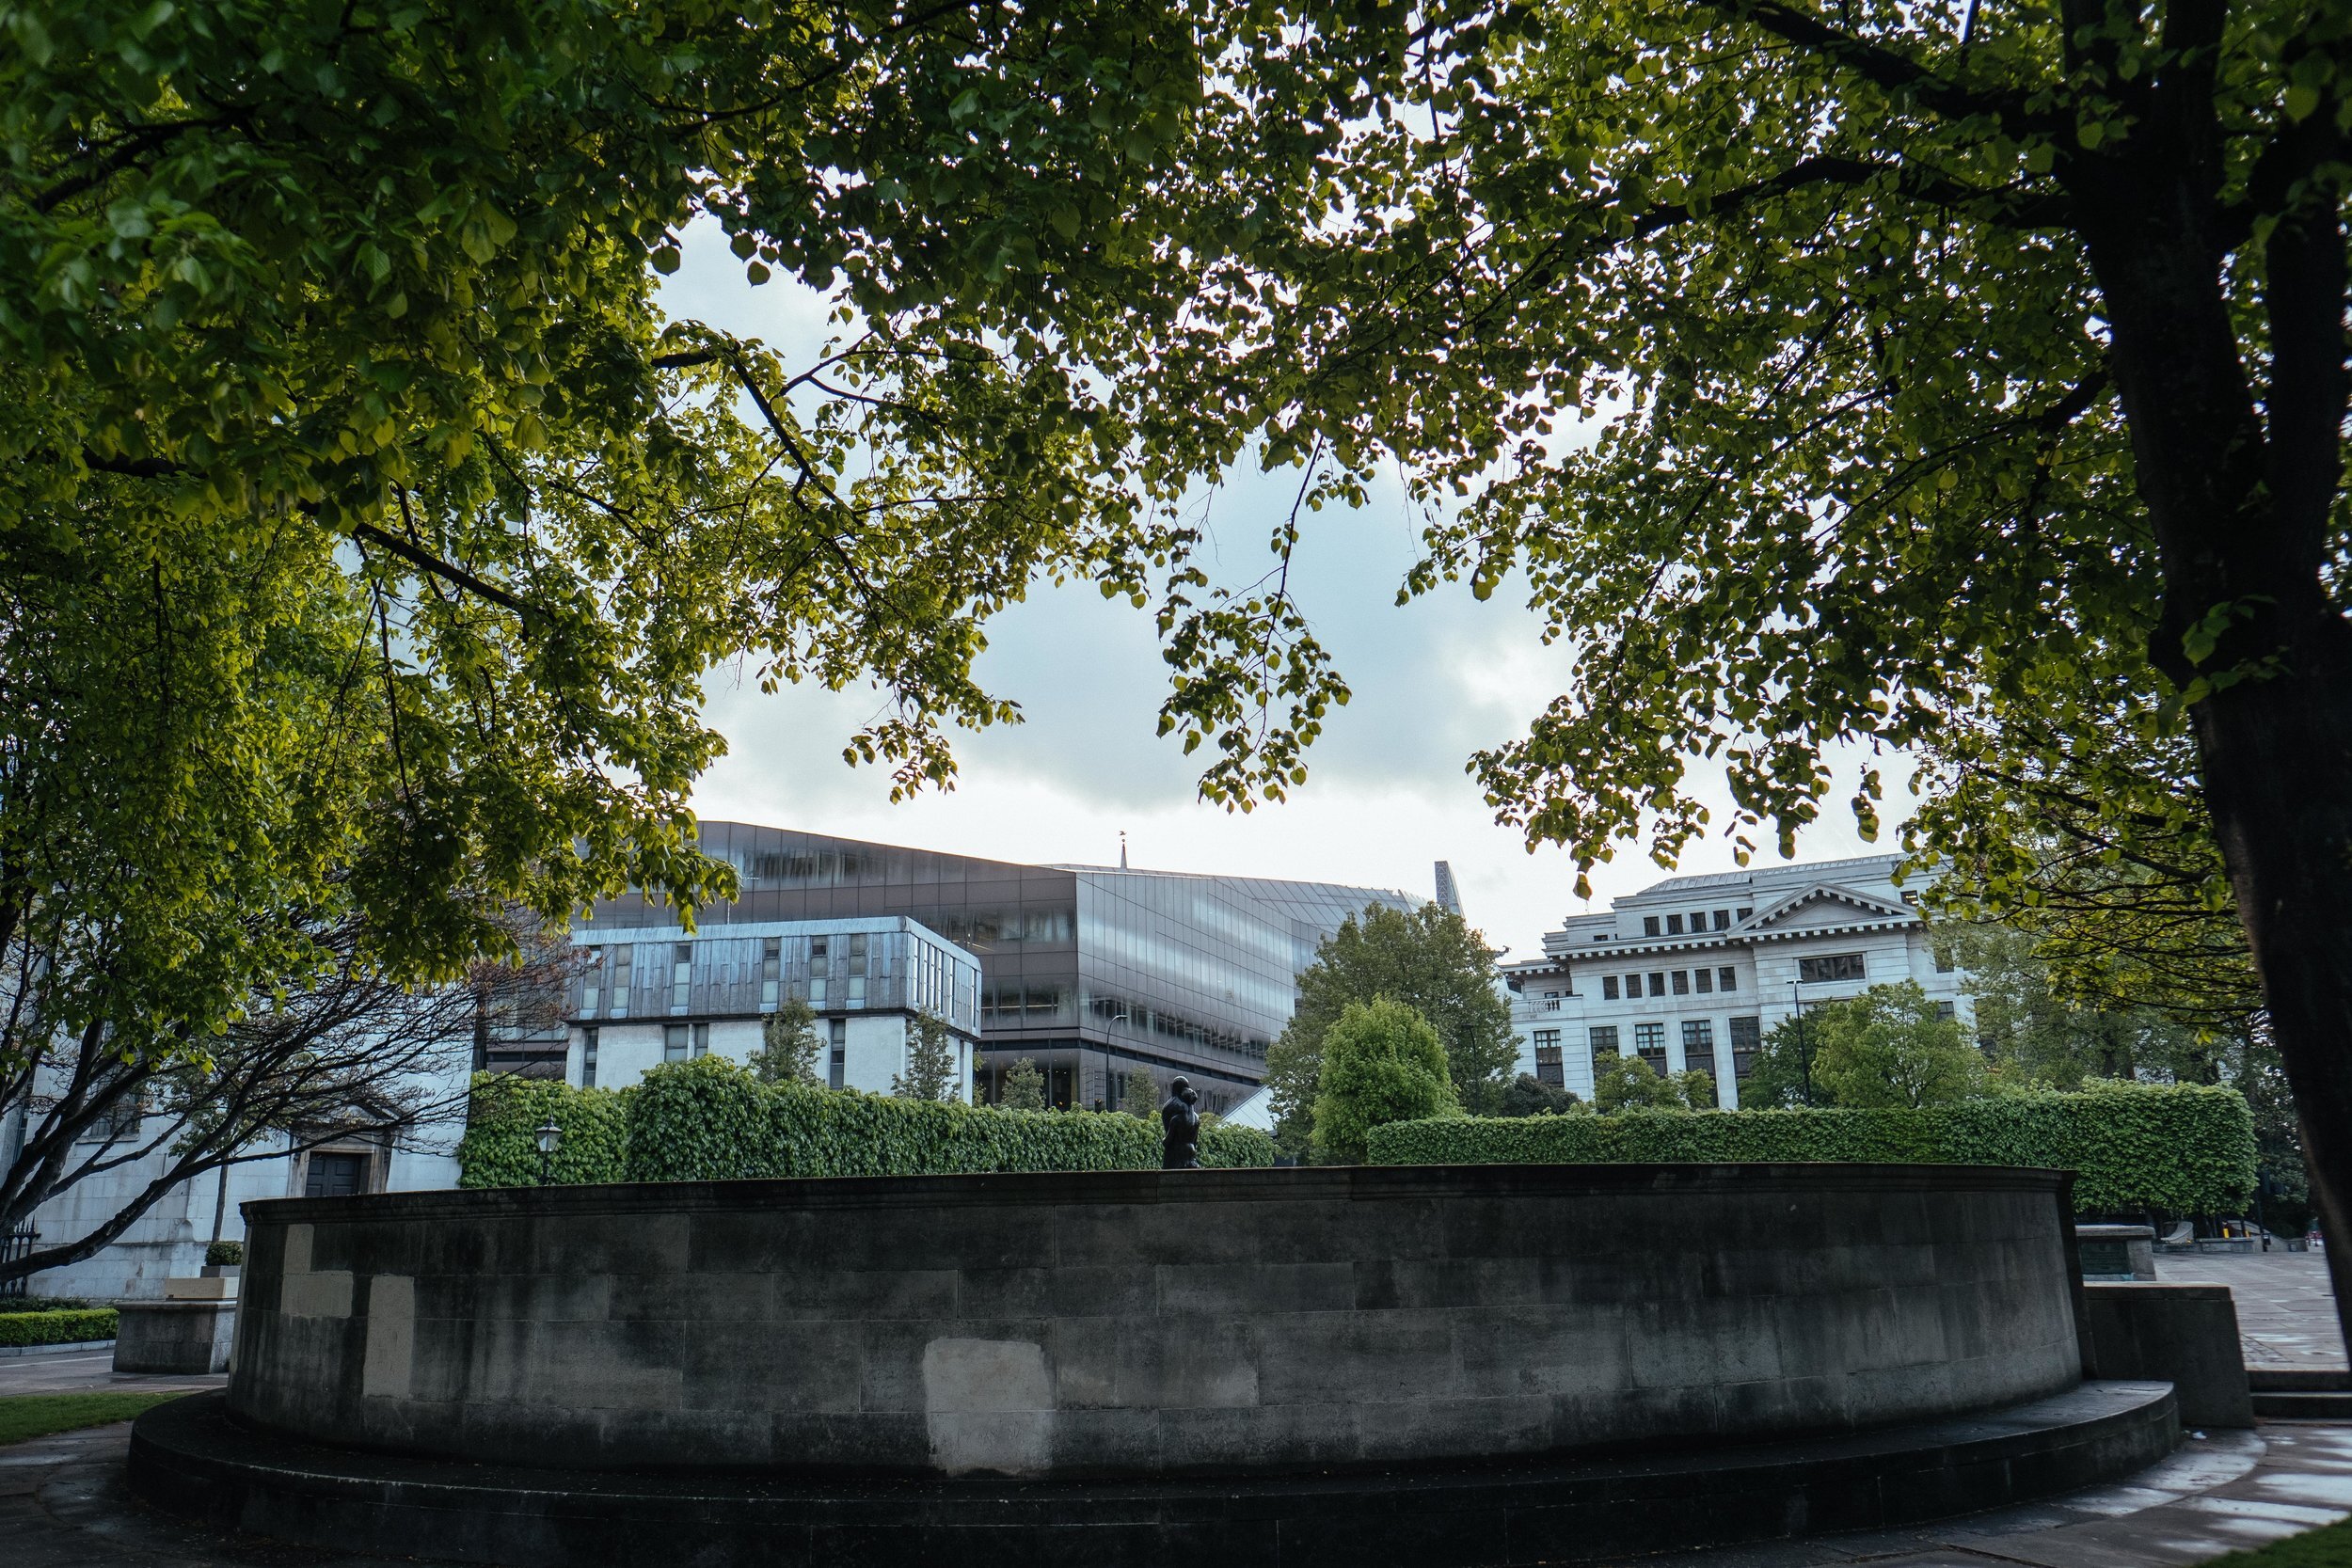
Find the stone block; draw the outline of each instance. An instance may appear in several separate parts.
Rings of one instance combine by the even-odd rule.
[[[2200,1427],[2250,1427],[2255,1423],[2233,1295],[2226,1285],[2101,1283],[2085,1285],[2089,1377],[2167,1381],[2173,1384],[2183,1423]]]
[[[210,1374],[229,1370],[239,1308],[234,1301],[164,1301],[118,1304],[119,1322],[111,1364],[116,1371],[139,1373]]]

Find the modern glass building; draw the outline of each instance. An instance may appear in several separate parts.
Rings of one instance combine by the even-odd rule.
[[[1265,1050],[1294,1013],[1296,974],[1346,916],[1375,903],[1411,909],[1419,900],[1396,890],[1095,866],[1017,864],[739,823],[704,821],[700,847],[736,866],[742,887],[736,902],[699,911],[697,939],[718,942],[733,927],[902,915],[978,958],[977,1021],[982,1056],[973,1083],[977,1099],[999,1098],[1004,1071],[1023,1057],[1037,1063],[1055,1106],[1118,1108],[1125,1077],[1138,1062],[1151,1068],[1160,1086],[1181,1071],[1201,1090],[1204,1109],[1228,1109],[1263,1082]],[[601,904],[574,938],[585,946],[637,944],[636,929],[675,927],[675,912],[638,899]],[[811,971],[787,959],[774,978],[823,1012],[839,1006],[849,976],[827,974],[825,996],[810,995]]]

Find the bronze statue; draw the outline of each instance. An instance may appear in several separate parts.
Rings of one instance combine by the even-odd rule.
[[[1170,1085],[1170,1096],[1160,1110],[1164,1129],[1163,1169],[1190,1169],[1200,1167],[1198,1147],[1200,1120],[1198,1109],[1199,1095],[1184,1077],[1177,1076]]]

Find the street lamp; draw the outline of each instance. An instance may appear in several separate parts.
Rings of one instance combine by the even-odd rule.
[[[1808,1031],[1805,1024],[1802,998],[1799,991],[1801,981],[1792,979],[1790,983],[1793,1017],[1804,1081],[1804,1096],[1805,1104],[1809,1106],[1815,1103],[1811,1073],[1812,1056]]]
[[[549,1184],[551,1176],[551,1161],[562,1141],[562,1131],[551,1115],[547,1121],[535,1131],[535,1141],[540,1156],[540,1185]]]

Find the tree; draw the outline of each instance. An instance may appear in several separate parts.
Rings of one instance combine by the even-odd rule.
[[[1584,1109],[1582,1102],[1574,1093],[1559,1085],[1543,1083],[1531,1074],[1519,1073],[1504,1089],[1495,1115],[1504,1117],[1569,1114]]]
[[[930,1014],[918,1011],[909,1022],[907,1042],[907,1070],[903,1076],[894,1075],[891,1094],[900,1098],[936,1101],[961,1100],[954,1038],[945,1022]]]
[[[356,1136],[392,1147],[415,1145],[462,1122],[467,1115],[469,1063],[484,1027],[537,1030],[558,1016],[573,959],[566,944],[523,933],[516,960],[478,960],[461,983],[416,989],[389,980],[366,962],[363,935],[349,925],[305,934],[333,958],[331,965],[292,994],[260,999],[207,1044],[203,1058],[120,1056],[103,1037],[61,1040],[28,1054],[5,1085],[6,1102],[26,1108],[23,1144],[0,1180],[0,1202],[12,1216],[78,1192],[68,1235],[45,1234],[45,1245],[0,1268],[0,1280],[87,1259],[116,1240],[174,1190],[195,1191],[215,1175],[215,1235],[229,1167]]]
[[[735,891],[731,869],[694,851],[689,791],[723,744],[700,720],[703,673],[740,658],[766,683],[877,684],[885,700],[848,754],[892,768],[898,792],[951,781],[946,727],[1017,721],[972,674],[987,618],[1041,579],[1082,578],[1156,610],[1188,681],[1178,712],[1192,741],[1214,741],[1213,795],[1281,794],[1337,686],[1288,598],[1218,590],[1191,561],[1199,537],[1159,505],[1187,484],[1101,389],[1123,355],[1114,325],[1176,323],[1200,286],[1191,263],[1244,214],[1232,172],[1307,183],[1329,142],[1254,105],[1349,73],[1353,55],[1280,6],[946,8],[472,3],[308,8],[209,0],[127,11],[35,0],[10,8],[0,65],[0,570],[18,609],[84,614],[129,647],[145,636],[185,662],[124,659],[150,711],[51,727],[39,746],[49,781],[103,779],[137,721],[173,733],[148,754],[184,760],[231,695],[310,657],[340,714],[373,705],[369,767],[317,769],[305,806],[339,816],[340,832],[258,833],[231,800],[188,815],[251,759],[190,775],[139,822],[172,825],[180,873],[148,881],[155,901],[336,876],[387,974],[441,982],[510,940],[500,915],[517,903],[553,923],[632,885],[691,909]],[[780,272],[831,293],[841,334],[805,361],[658,309],[654,293],[692,222],[720,232],[755,284]],[[269,922],[185,941],[160,909],[151,936],[196,958],[174,996],[139,1006],[188,1059],[254,995],[294,979],[306,955],[265,956]],[[345,623],[313,650],[269,646],[289,584]],[[5,706],[38,712],[42,656],[26,638],[0,664]],[[12,787],[0,811],[10,867],[41,806]],[[22,883],[0,891],[0,942],[21,918]]]
[[[1686,1108],[1695,1111],[1715,1110],[1721,1105],[1712,1075],[1705,1069],[1692,1068],[1672,1076],[1671,1082]]]
[[[1809,1010],[1801,1010],[1776,1022],[1764,1036],[1752,1059],[1750,1075],[1738,1084],[1741,1109],[1787,1108],[1827,1103],[1826,1092],[1815,1080],[1814,1068],[1820,1038]]]
[[[1595,1081],[1595,1105],[1604,1115],[1630,1109],[1687,1109],[1679,1085],[1671,1077],[1660,1075],[1640,1055],[1621,1055],[1597,1069]]]
[[[1124,1077],[1120,1098],[1120,1107],[1128,1113],[1143,1119],[1156,1121],[1160,1114],[1161,1098],[1156,1080],[1150,1068],[1141,1062],[1131,1064]]]
[[[1324,1035],[1348,1006],[1386,996],[1418,1011],[1445,1042],[1452,1085],[1460,1103],[1477,1115],[1498,1108],[1518,1051],[1494,962],[1497,953],[1457,915],[1430,903],[1407,912],[1375,903],[1347,919],[1319,944],[1315,959],[1297,976],[1298,999],[1292,1021],[1269,1049],[1266,1069],[1279,1147],[1295,1155],[1309,1147]]]
[[[818,1067],[826,1043],[816,1029],[816,1011],[804,998],[789,994],[761,1022],[761,1046],[746,1064],[763,1083],[792,1082],[819,1086],[826,1081]]]
[[[1438,1032],[1411,1006],[1380,996],[1368,1004],[1347,1003],[1324,1035],[1318,1095],[1313,1109],[1314,1147],[1319,1159],[1331,1164],[1362,1164],[1370,1130],[1377,1125],[1458,1113],[1459,1107],[1451,1081],[1449,1054]]]
[[[1940,937],[1966,975],[1963,988],[1972,1000],[1977,1041],[1999,1076],[2019,1085],[2039,1083],[2061,1089],[2074,1089],[2087,1078],[2208,1083],[2218,1082],[2226,1038],[2193,1028],[2173,1010],[2136,1006],[2089,1006],[2074,1003],[2058,990],[2060,981],[2028,932],[2010,924],[1983,924],[1948,930]]]
[[[1403,99],[1376,73],[1328,116],[1349,129],[1311,217],[1222,264],[1232,304],[1206,350],[1164,375],[1267,431],[1269,459],[1327,466],[1318,494],[1343,493],[1397,456],[1431,515],[1416,591],[1461,577],[1485,596],[1518,574],[1571,660],[1564,691],[1521,739],[1479,753],[1474,768],[1502,817],[1592,865],[1643,836],[1664,863],[1705,832],[1788,849],[1833,789],[1830,747],[1900,748],[2038,713],[2070,753],[2093,752],[2118,689],[2183,742],[2297,1102],[2322,1209],[2336,1235],[2352,1235],[2352,645],[2340,569],[2352,513],[2342,500],[2352,32],[2337,10],[2283,3],[2004,7],[1750,0],[1569,4],[1443,7],[1422,14]],[[1711,818],[1690,765],[1707,757],[1728,778],[1729,818]],[[1879,827],[1882,776],[1867,765],[1850,805],[1865,834]],[[2352,1246],[2329,1253],[2338,1300],[2352,1305]]]
[[[1044,1077],[1032,1059],[1025,1057],[1019,1060],[1005,1073],[999,1103],[1002,1109],[1011,1111],[1041,1111],[1047,1108],[1044,1092]]]
[[[1819,1004],[1807,1010],[1807,1026],[1818,1037],[1812,1063],[1812,1077],[1832,1104],[1855,1108],[1914,1107],[1955,1101],[1982,1092],[1983,1057],[1963,1039],[1958,1022],[1942,1016],[1915,980],[1872,987],[1859,995]]]

